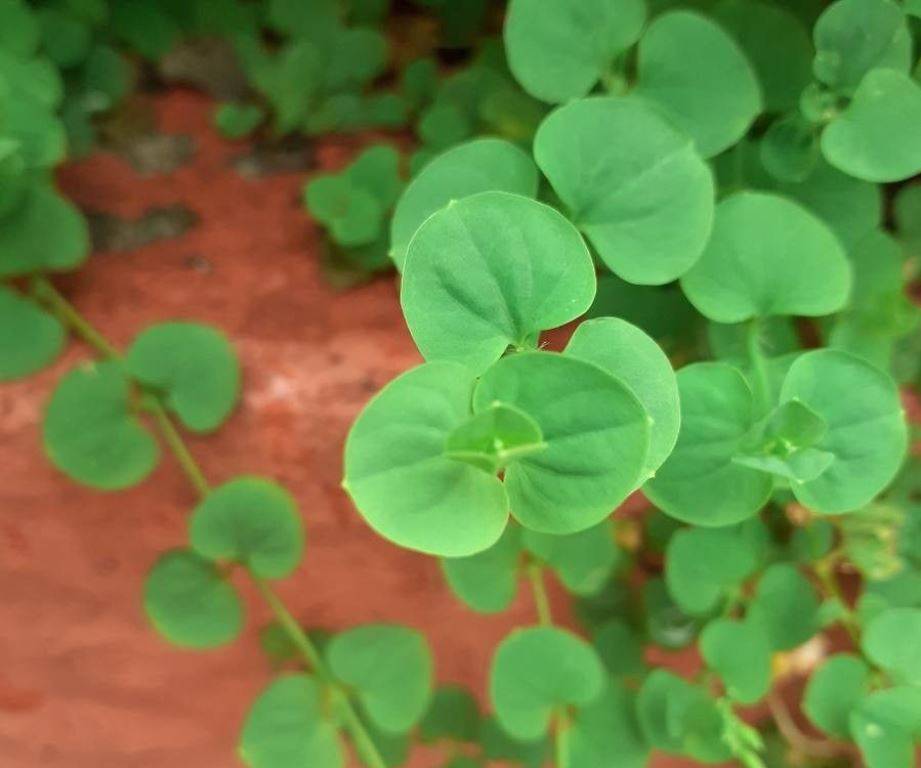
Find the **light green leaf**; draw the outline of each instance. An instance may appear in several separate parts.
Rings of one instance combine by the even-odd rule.
[[[108,362],[80,367],[67,374],[59,383],[46,409],[43,425],[45,451],[57,468],[78,482],[103,490],[117,490],[135,485],[145,478],[157,464],[159,453],[156,442],[135,416],[129,381],[118,363]]]
[[[677,440],[680,424],[679,394],[675,374],[667,357],[660,347],[642,330],[620,318],[595,318],[580,324],[567,345],[565,354],[593,363],[619,379],[628,386],[640,401],[650,418],[650,445],[644,468],[651,477],[671,453]]]
[[[921,685],[921,615],[921,609],[913,608],[893,608],[877,615],[868,624],[862,637],[862,648],[867,657],[878,666],[888,671],[895,680],[915,685]]]
[[[397,202],[391,225],[391,256],[401,271],[405,262],[406,251],[412,237],[427,218],[451,202],[480,192],[491,191],[504,191],[530,197],[536,196],[538,183],[537,170],[529,156],[513,144],[502,139],[486,137],[474,140],[455,147],[437,156],[423,168],[407,187]]]
[[[144,584],[144,608],[147,616],[158,633],[173,644],[194,649],[208,649],[229,643],[238,636],[242,628],[243,608],[235,589],[220,572],[218,567],[189,550],[170,550],[161,556],[148,574]]]
[[[707,317],[718,322],[731,323],[775,315],[795,315],[818,316],[832,313],[842,308],[848,299],[851,283],[851,272],[846,256],[837,238],[822,222],[797,204],[776,195],[752,192],[739,192],[718,204],[713,235],[700,260],[682,279],[681,284],[690,301]]]
[[[66,333],[60,322],[52,315],[43,310],[40,306],[10,289],[0,285],[0,381],[6,381],[27,376],[40,370],[49,364],[60,354],[66,339]]]
[[[607,98],[593,98],[576,101],[557,109],[542,123],[535,138],[535,158],[578,227],[586,234],[607,266],[630,283],[664,284],[683,274],[699,258],[709,236],[713,218],[714,192],[712,174],[689,140],[652,109],[636,101]]]
[[[229,560],[241,562],[257,576],[270,579],[281,578],[291,573],[300,561],[304,546],[304,531],[294,500],[283,488],[267,480],[255,477],[240,477],[224,484],[212,491],[196,508],[190,521],[190,538],[192,546],[200,555],[212,560]]]
[[[420,633],[405,627],[382,625],[362,626],[336,635],[327,648],[326,655],[331,672],[357,696],[369,718],[382,730],[389,733],[404,733],[417,724],[427,710],[431,698],[432,678],[432,658],[425,639]]]
[[[701,634],[700,645],[702,655],[708,666],[719,674],[723,681],[728,696],[743,704],[751,704],[761,699],[769,690],[771,683],[771,670],[772,655],[767,639],[759,627],[753,623],[724,619],[716,619],[707,625]]]
[[[797,398],[827,423],[827,432],[813,447],[834,455],[834,462],[815,480],[793,484],[792,490],[801,503],[821,513],[838,514],[856,510],[870,502],[895,476],[904,458],[907,446],[906,424],[897,388],[888,376],[859,358],[836,350],[818,350],[801,355],[792,365],[783,383],[781,394],[781,402]]]
[[[556,210],[523,196],[502,192],[485,192],[456,201],[429,217],[417,232],[409,247],[403,275],[401,302],[409,329],[423,356],[429,360],[452,360],[466,364],[474,373],[481,373],[511,346],[534,347],[539,332],[562,325],[584,313],[591,304],[596,286],[594,268],[588,249],[575,228]]]
[[[597,525],[575,534],[559,536],[524,529],[523,536],[524,547],[541,562],[554,570],[568,590],[574,594],[586,596],[598,593],[606,584],[611,574],[622,559],[622,553],[615,543],[612,528],[607,520]]]
[[[509,403],[529,415],[540,427],[546,447],[542,452],[518,459],[506,468],[504,479],[512,514],[525,526],[544,533],[565,534],[586,530],[602,521],[637,487],[648,449],[649,435],[647,412],[626,386],[596,366],[566,356],[544,352],[528,352],[505,357],[486,371],[475,389],[472,409],[479,413],[496,402]]]
[[[610,682],[599,699],[578,712],[573,720],[568,740],[570,768],[598,768],[602,766],[615,766],[619,768],[645,768],[648,763],[650,749],[640,729],[636,712],[636,693],[620,684]]]
[[[815,726],[831,736],[841,739],[850,738],[849,725],[850,713],[869,691],[870,677],[870,670],[866,663],[857,656],[846,654],[838,654],[829,658],[814,672],[810,678],[804,694],[803,710]]]
[[[508,520],[508,499],[499,479],[467,463],[449,459],[444,452],[446,437],[469,418],[474,379],[467,369],[455,363],[439,362],[424,364],[396,378],[367,405],[353,425],[345,445],[345,486],[365,520],[383,537],[405,547],[443,556],[462,557],[484,551],[498,540]]]
[[[921,86],[907,75],[890,69],[870,70],[861,82],[847,108],[827,126],[822,136],[821,147],[825,158],[838,169],[859,179],[877,182],[891,182],[909,178],[921,172],[921,134],[913,128],[921,122]]]
[[[163,396],[166,406],[176,413],[185,426],[196,432],[209,432],[221,425],[236,405],[240,395],[240,372],[236,353],[224,335],[209,326],[187,322],[170,322],[151,326],[138,335],[128,351],[126,359],[127,372],[135,379]]]
[[[890,0],[838,0],[828,7],[816,22],[813,33],[816,51],[813,70],[818,79],[842,94],[853,95],[866,74],[875,68],[887,68],[908,74],[912,64],[912,40],[907,21],[899,4]]]
[[[755,514],[769,499],[773,486],[770,475],[738,465],[732,459],[742,451],[755,419],[752,391],[739,371],[726,363],[703,363],[686,366],[677,375],[682,413],[682,423],[675,449],[653,478],[644,487],[644,492],[658,507],[675,518],[698,525],[717,527],[739,522]]]
[[[646,18],[646,7],[642,0],[513,0],[509,5],[504,28],[505,46],[511,71],[528,93],[547,102],[560,103],[587,94],[597,82],[615,72],[617,57],[635,43],[642,31]]]
[[[323,688],[315,679],[305,674],[290,674],[278,678],[263,691],[253,704],[247,716],[241,735],[238,749],[241,760],[250,768],[298,768],[309,765],[313,768],[342,768],[345,764],[345,754],[335,727],[328,719],[327,703]]]
[[[265,112],[259,105],[242,103],[226,103],[220,105],[214,115],[214,123],[221,135],[229,139],[239,139],[247,137],[257,129],[265,120]]]
[[[584,707],[595,701],[603,692],[605,681],[603,666],[591,646],[567,631],[550,626],[517,630],[508,635],[499,646],[493,659],[490,674],[490,696],[500,725],[517,739],[534,740],[546,734],[555,710],[562,707]]]
[[[637,67],[638,81],[636,94],[656,104],[680,128],[692,137],[702,155],[709,158],[728,148],[741,139],[762,109],[761,89],[753,67],[734,39],[714,22],[694,12],[678,10],[659,15],[647,28],[639,44]]]
[[[498,613],[509,607],[517,592],[521,555],[520,536],[521,528],[510,524],[495,545],[479,553],[468,557],[441,559],[441,566],[451,591],[470,608],[481,613]]]
[[[777,563],[765,570],[760,579],[753,599],[749,607],[747,619],[765,633],[773,650],[790,650],[811,638],[819,629],[818,617],[819,601],[812,585],[795,566],[785,563]]]
[[[819,146],[819,135],[814,125],[807,121],[798,113],[792,113],[778,119],[771,124],[759,144],[762,164],[767,172],[777,180],[796,183],[808,178],[816,166],[821,156]]]
[[[512,462],[526,456],[539,453],[546,448],[539,425],[525,413],[509,405],[497,402],[490,405],[453,430],[447,437],[445,445],[445,455],[453,459],[466,462],[494,474]]]
[[[876,691],[865,698],[850,715],[850,734],[859,747],[867,768],[914,768],[916,752],[914,744],[921,732],[921,688],[902,686],[889,689]]]
[[[400,172],[401,155],[395,148],[386,144],[376,144],[363,151],[345,170],[345,175],[355,187],[372,194],[384,209],[391,209],[404,187]]]

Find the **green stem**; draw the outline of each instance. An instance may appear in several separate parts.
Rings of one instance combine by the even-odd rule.
[[[35,277],[32,286],[33,294],[51,308],[66,325],[85,341],[103,358],[118,360],[122,358],[121,353],[90,324],[55,288],[45,277]],[[161,400],[152,393],[145,401],[146,408],[152,415],[168,447],[196,492],[204,498],[210,491],[210,485],[169,416]],[[247,571],[280,625],[316,675],[327,682],[332,680],[323,664],[320,654],[283,602],[263,579]],[[386,764],[344,692],[341,697],[345,723],[356,749],[368,768],[386,768]]]
[[[760,415],[765,415],[770,408],[770,385],[766,359],[761,346],[761,340],[762,326],[759,318],[753,318],[750,324],[747,337],[747,349],[754,379],[754,393],[756,406]]]
[[[568,715],[562,708],[557,713],[554,734],[555,768],[569,768],[569,743],[570,723]]]
[[[32,279],[32,291],[34,296],[44,303],[57,315],[60,320],[71,328],[77,336],[83,340],[105,359],[120,359],[121,355],[117,349],[94,328],[57,290],[46,277],[37,276]]]
[[[532,587],[535,605],[540,625],[552,626],[552,616],[543,577],[543,570],[541,564],[534,562],[530,562],[527,567],[528,574]]]

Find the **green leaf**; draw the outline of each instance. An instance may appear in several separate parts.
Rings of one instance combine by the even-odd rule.
[[[56,467],[76,481],[103,490],[118,490],[132,486],[143,480],[156,466],[159,456],[158,445],[134,414],[129,381],[118,362],[107,362],[80,367],[70,372],[60,381],[46,409],[43,426],[45,451]]]
[[[400,165],[401,157],[398,151],[388,144],[377,144],[363,151],[345,170],[345,174],[354,186],[373,195],[385,210],[392,207],[402,191],[403,183],[400,173]]]
[[[148,574],[144,584],[144,608],[147,616],[158,633],[170,642],[179,646],[195,649],[208,649],[229,643],[241,633],[243,618],[243,608],[235,589],[220,572],[216,566],[191,551],[175,549],[162,555]]]
[[[37,18],[32,8],[21,0],[0,0],[0,49],[5,49],[16,56],[27,57],[34,53],[39,44],[40,38],[40,30]]]
[[[12,277],[45,270],[57,271],[73,269],[83,263],[88,255],[90,246],[87,224],[76,208],[45,183],[37,182],[28,187],[21,203],[11,215],[5,218],[0,229],[0,277]]]
[[[474,391],[473,410],[479,413],[496,402],[508,403],[528,414],[540,427],[546,447],[543,451],[519,459],[508,466],[503,476],[512,514],[525,526],[544,533],[567,534],[584,530],[602,522],[638,485],[648,448],[648,416],[640,403],[625,385],[595,366],[566,356],[544,352],[528,352],[505,357],[486,371]]]
[[[467,557],[441,559],[441,566],[449,586],[455,595],[473,610],[482,613],[497,613],[509,608],[517,593],[521,554],[520,535],[521,529],[517,526],[508,526],[500,539],[493,545],[480,553]]]
[[[778,196],[755,192],[739,192],[722,201],[717,208],[713,235],[700,260],[681,280],[682,287],[691,302],[707,317],[718,322],[731,323],[775,315],[795,315],[818,316],[832,313],[842,308],[847,301],[851,284],[851,272],[846,256],[837,238],[822,222],[797,204]]]
[[[405,627],[378,624],[363,626],[337,634],[327,647],[326,656],[332,674],[357,696],[369,718],[382,730],[389,733],[404,733],[418,723],[429,706],[432,684],[432,659],[425,638],[417,632]]]
[[[537,170],[529,156],[512,143],[496,138],[487,137],[474,140],[455,147],[439,155],[426,165],[406,188],[397,203],[391,224],[391,255],[399,270],[403,269],[407,249],[413,236],[427,218],[453,201],[481,192],[492,191],[504,191],[530,197],[536,196],[538,183]]]
[[[545,736],[539,739],[527,741],[518,740],[509,735],[499,724],[495,718],[490,717],[483,720],[479,739],[485,758],[495,760],[511,761],[516,765],[520,764],[529,768],[542,768],[549,757],[550,751],[549,739]]]
[[[642,639],[636,631],[623,621],[617,618],[613,618],[601,625],[594,635],[593,644],[609,675],[615,678],[641,676],[645,671]]]
[[[911,768],[915,763],[916,750],[914,744],[921,732],[921,688],[904,686],[874,692],[865,698],[850,715],[850,734],[859,746],[867,768]]]
[[[558,536],[527,530],[523,532],[523,546],[541,562],[554,570],[568,590],[575,594],[585,596],[596,594],[604,587],[613,571],[622,562],[622,553],[614,541],[613,532],[608,521],[604,521],[598,525],[568,536]]]
[[[616,318],[597,318],[580,324],[567,345],[565,354],[597,365],[626,384],[640,401],[650,418],[650,444],[644,469],[651,477],[670,454],[677,440],[680,423],[679,395],[675,374],[667,357],[660,347],[643,331],[627,322]]]
[[[635,94],[654,103],[681,129],[693,138],[702,156],[709,158],[730,147],[743,137],[762,109],[761,89],[754,69],[734,39],[715,23],[696,13],[679,10],[659,15],[647,28],[639,44],[637,67],[638,83]]]
[[[345,486],[365,520],[383,537],[405,547],[443,556],[462,557],[484,551],[498,540],[508,520],[508,499],[500,480],[467,463],[452,460],[443,453],[447,436],[469,418],[473,385],[472,374],[456,363],[436,362],[420,366],[396,378],[367,405],[353,425],[345,445]]]
[[[596,768],[600,766],[616,764],[617,768],[645,768],[648,763],[650,749],[640,729],[636,712],[636,694],[620,684],[610,683],[597,701],[578,712],[572,722],[568,743],[571,768]]]
[[[525,413],[509,405],[497,402],[490,405],[453,430],[447,437],[445,445],[445,455],[455,460],[464,461],[494,474],[511,462],[526,456],[539,453],[546,448],[539,425]]]
[[[113,3],[109,23],[111,32],[131,50],[152,61],[159,59],[172,48],[179,35],[179,29],[176,23],[166,10],[155,0],[132,0],[128,2]]]
[[[592,98],[576,101],[557,109],[542,123],[535,138],[535,159],[581,231],[586,234],[607,266],[628,282],[657,285],[672,281],[688,270],[701,254],[709,236],[713,217],[714,186],[711,172],[690,141],[651,108],[636,101],[607,98]]]
[[[877,182],[891,182],[909,178],[921,172],[921,135],[912,128],[921,122],[921,86],[907,75],[890,69],[870,70],[861,82],[847,108],[827,126],[822,136],[821,147],[825,158],[838,169],[859,179]]]
[[[214,123],[221,135],[229,139],[239,139],[247,137],[257,129],[265,120],[265,112],[259,105],[242,103],[226,103],[220,105],[214,115]]]
[[[708,624],[701,633],[700,646],[702,655],[708,666],[717,672],[722,679],[728,696],[743,704],[751,704],[761,699],[770,690],[772,655],[767,639],[759,627],[752,623],[725,619],[716,619]]]
[[[816,22],[813,33],[816,51],[813,70],[818,79],[842,94],[853,95],[866,74],[874,69],[884,68],[908,74],[913,62],[911,33],[901,7],[891,0],[839,0],[830,5]]]
[[[230,560],[243,563],[254,574],[262,578],[275,579],[289,575],[300,562],[304,546],[304,531],[294,500],[283,488],[270,481],[255,477],[240,477],[224,484],[212,491],[196,508],[190,521],[190,538],[192,546],[200,555],[212,560]]]
[[[819,601],[812,585],[795,566],[785,563],[771,565],[762,575],[748,611],[748,620],[761,628],[766,635],[773,650],[790,650],[810,639],[819,630],[818,617]]]
[[[857,357],[835,350],[818,350],[801,355],[792,365],[782,385],[781,402],[796,398],[821,417],[827,424],[827,432],[813,447],[834,455],[834,460],[824,472],[814,480],[793,484],[792,490],[801,503],[821,513],[838,514],[856,510],[867,504],[893,480],[904,458],[907,446],[906,424],[897,388],[888,376]]]
[[[761,86],[766,110],[780,112],[796,107],[801,93],[810,82],[813,48],[804,24],[786,9],[758,0],[721,0],[713,10],[714,19],[729,32],[739,45],[754,68]]]
[[[756,553],[749,543],[744,539],[738,527],[723,528],[688,528],[677,531],[672,537],[666,549],[665,576],[669,592],[679,606],[689,615],[706,615],[718,608],[721,602],[748,577],[753,573],[758,564]]]
[[[53,362],[61,352],[66,340],[66,332],[60,322],[34,302],[5,287],[0,285],[0,382],[24,377],[36,372]]]
[[[640,691],[637,704],[640,725],[647,740],[652,746],[671,754],[686,755],[703,763],[720,762],[730,760],[731,754],[722,737],[724,729],[723,718],[716,705],[706,692],[664,669],[656,669],[646,678]]]
[[[61,69],[75,67],[86,59],[91,48],[93,31],[90,26],[74,15],[53,7],[43,7],[36,13],[41,27],[42,48],[46,55]]]
[[[663,578],[652,578],[643,585],[643,604],[645,611],[645,626],[650,639],[654,644],[669,649],[679,649],[687,647],[696,639],[700,628],[698,620],[687,615],[675,602],[670,595]]]
[[[814,672],[810,678],[804,694],[803,710],[815,726],[831,736],[841,739],[850,739],[849,722],[850,713],[869,691],[870,679],[870,670],[866,663],[859,657],[847,654],[838,654],[829,658]]]
[[[644,487],[644,492],[654,504],[673,517],[693,524],[716,527],[737,523],[755,514],[769,499],[773,486],[770,475],[737,464],[732,459],[742,451],[755,419],[752,391],[739,371],[726,363],[701,363],[687,366],[678,372],[677,377],[682,413],[682,423],[675,449],[653,478]]]
[[[196,432],[210,432],[222,424],[238,402],[240,391],[240,372],[236,353],[224,335],[208,326],[187,322],[171,322],[150,326],[136,338],[127,353],[126,366],[128,373],[139,382],[161,394],[167,407],[175,412],[185,426]]]
[[[345,754],[335,727],[328,719],[326,696],[322,687],[316,680],[305,674],[290,674],[278,678],[265,689],[254,702],[247,716],[241,735],[238,749],[241,760],[250,768],[296,768],[309,765],[313,768],[342,768],[345,764]]]
[[[594,268],[587,248],[575,228],[555,209],[522,196],[501,192],[484,192],[454,202],[429,217],[417,232],[409,247],[403,275],[401,302],[408,327],[423,356],[429,360],[452,360],[466,364],[474,373],[481,373],[511,346],[533,347],[540,331],[557,327],[577,317],[590,307],[596,288]]]
[[[534,740],[547,734],[554,711],[562,707],[584,707],[595,701],[603,692],[605,681],[603,666],[591,646],[567,631],[550,626],[517,630],[508,635],[499,646],[494,656],[490,672],[490,696],[500,725],[517,739]]]
[[[641,34],[646,18],[645,2],[640,0],[511,0],[504,27],[505,46],[511,71],[528,93],[547,102],[560,103],[586,95],[599,80],[607,77],[615,71],[618,56],[634,44]]]
[[[327,226],[334,241],[343,247],[355,247],[369,244],[377,239],[384,225],[385,207],[370,191],[358,187],[346,176],[321,176],[311,181],[306,188],[305,199],[309,210],[319,221]]]
[[[477,701],[466,689],[453,685],[448,685],[437,688],[428,709],[419,725],[419,735],[421,740],[426,743],[442,741],[460,742],[467,743],[476,742],[480,727],[480,715]]]
[[[878,666],[886,670],[897,681],[921,686],[921,645],[918,641],[921,636],[921,609],[911,608],[893,608],[877,615],[866,626],[862,639],[862,648],[867,657]]]
[[[808,178],[820,158],[819,137],[815,127],[798,113],[791,113],[773,122],[759,144],[762,162],[766,171],[772,176],[782,181],[793,182],[801,182]]]

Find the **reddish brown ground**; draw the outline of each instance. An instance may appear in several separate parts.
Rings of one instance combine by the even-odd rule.
[[[245,381],[243,405],[217,436],[190,441],[206,472],[215,484],[243,472],[264,474],[285,483],[300,502],[309,537],[304,565],[278,588],[299,618],[312,625],[340,628],[371,621],[398,621],[423,630],[434,648],[439,680],[462,682],[482,694],[491,651],[509,629],[532,620],[532,605],[524,593],[509,613],[497,618],[471,615],[450,597],[434,560],[388,545],[365,526],[339,487],[342,444],[351,420],[373,391],[419,359],[403,323],[393,280],[385,279],[345,293],[336,293],[320,278],[317,231],[298,203],[303,173],[247,181],[230,168],[230,158],[243,151],[218,139],[209,126],[209,104],[197,95],[177,92],[157,102],[161,130],[195,135],[199,148],[192,163],[168,175],[143,178],[114,155],[99,155],[65,170],[63,186],[83,207],[135,218],[150,208],[184,202],[200,216],[201,223],[179,239],[163,241],[129,253],[96,253],[79,273],[59,282],[79,309],[118,344],[125,345],[148,323],[179,318],[209,322],[225,330],[240,351]],[[126,493],[102,494],[74,485],[42,459],[39,426],[42,408],[58,378],[88,352],[76,342],[54,368],[28,380],[0,388],[0,717],[0,765],[16,768],[226,768],[238,765],[233,749],[247,705],[268,680],[269,670],[256,646],[257,629],[270,617],[244,586],[252,616],[244,637],[226,649],[200,654],[177,651],[154,637],[142,616],[139,597],[144,573],[163,550],[183,544],[193,493],[169,456],[145,484]],[[341,166],[355,146],[331,141],[317,149],[320,167]],[[419,752],[412,768],[433,768],[442,764],[435,754]],[[567,616],[560,592],[554,588],[555,612]]]

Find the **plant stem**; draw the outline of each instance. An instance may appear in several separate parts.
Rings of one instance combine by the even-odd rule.
[[[857,649],[860,649],[860,642],[859,627],[852,612],[838,583],[835,572],[837,553],[833,551],[830,555],[815,564],[814,570],[823,588],[829,596],[840,603],[845,612],[841,622]]]
[[[32,286],[34,295],[46,303],[73,332],[85,341],[103,358],[118,360],[122,358],[121,353],[86,320],[57,290],[47,278],[35,277]],[[160,398],[152,393],[144,402],[153,417],[168,447],[196,492],[204,498],[210,491],[210,484],[173,423]],[[320,654],[283,602],[264,579],[246,570],[280,625],[316,675],[326,682],[331,682],[332,678],[323,664]],[[386,768],[386,764],[359,718],[346,694],[341,692],[342,714],[354,745],[368,768]]]
[[[775,690],[767,698],[767,704],[778,730],[781,734],[797,752],[806,757],[826,759],[852,754],[852,748],[847,743],[815,739],[802,732],[780,696]]]
[[[531,582],[535,605],[540,625],[552,626],[552,616],[544,582],[542,566],[538,563],[534,562],[530,562],[527,566],[528,575]]]
[[[766,360],[761,345],[762,324],[759,318],[753,318],[750,323],[747,338],[747,349],[754,379],[754,390],[755,402],[759,415],[765,415],[770,408],[770,386]]]
[[[568,715],[565,710],[561,709],[557,711],[554,736],[555,768],[569,768],[569,739],[570,723]]]

